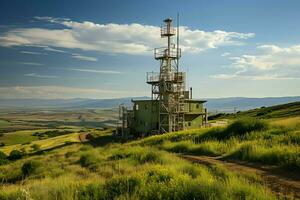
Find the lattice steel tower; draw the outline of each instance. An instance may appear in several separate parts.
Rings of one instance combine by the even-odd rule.
[[[157,48],[154,51],[154,56],[156,60],[159,60],[160,64],[160,72],[151,72],[147,73],[147,83],[152,86],[152,98],[153,102],[158,102],[158,117],[159,121],[158,126],[158,130],[153,130],[162,133],[176,131],[185,129],[185,121],[184,117],[185,109],[184,103],[185,99],[185,72],[179,72],[179,60],[181,56],[181,50],[179,47],[179,27],[177,24],[177,44],[173,43],[174,36],[176,35],[176,29],[172,27],[172,18],[164,19],[164,24],[161,28],[161,38],[167,38],[167,47]]]

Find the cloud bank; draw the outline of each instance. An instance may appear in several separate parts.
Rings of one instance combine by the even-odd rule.
[[[103,98],[108,97],[112,98],[133,96],[133,91],[122,90],[106,90],[102,89],[82,88],[73,87],[55,86],[16,86],[12,87],[0,87],[1,98],[7,99],[12,98],[34,98],[45,99],[68,98],[78,98],[79,93],[81,98]],[[138,95],[143,96],[149,93],[142,91],[134,91],[134,95]]]
[[[229,59],[233,61],[231,65],[226,69],[232,71],[229,73],[217,74],[212,76],[213,78],[222,79],[236,79],[259,80],[293,80],[300,79],[300,45],[295,45],[287,47],[281,47],[274,45],[261,45],[257,47],[257,55],[243,55],[236,57],[230,57]]]
[[[55,51],[64,51],[60,49],[79,49],[85,51],[93,51],[112,54],[129,54],[133,55],[148,54],[156,47],[162,46],[165,42],[160,37],[160,27],[135,23],[129,24],[117,24],[113,23],[107,24],[100,24],[88,21],[81,22],[73,21],[69,19],[48,17],[35,17],[35,19],[44,22],[57,24],[60,28],[49,29],[36,27],[28,28],[18,28],[12,29],[0,35],[0,45],[5,47],[20,46],[34,46],[46,48]],[[198,29],[192,30],[187,27],[182,26],[180,29],[180,37],[182,51],[196,53],[221,46],[226,45],[240,45],[245,40],[254,37],[255,33],[246,33],[230,32],[218,30],[208,32]],[[96,60],[92,58],[87,58],[76,56],[72,56],[79,59],[94,61]]]

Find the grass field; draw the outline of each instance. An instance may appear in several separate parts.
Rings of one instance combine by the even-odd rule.
[[[79,142],[80,142],[78,137],[79,135],[79,133],[73,133],[65,135],[64,135],[51,138],[42,140],[38,140],[30,142],[31,143],[20,144],[10,145],[2,147],[0,147],[0,150],[8,155],[12,150],[24,150],[27,152],[32,152],[32,145],[36,144],[37,145],[40,147],[40,150],[44,150],[54,148],[58,146],[61,146],[68,143]]]
[[[33,130],[49,128],[76,127],[89,127],[93,128],[102,127],[111,127],[115,126],[115,121],[118,113],[113,110],[109,109],[81,109],[73,110],[69,109],[61,110],[50,109],[46,110],[39,110],[33,109],[31,110],[0,110],[0,132],[11,132],[21,130]]]
[[[199,165],[192,164],[179,158],[172,154],[149,147],[121,145],[122,144],[112,144],[99,148],[94,148],[78,144],[54,150],[42,156],[36,155],[15,162],[5,166],[0,167],[2,184],[0,191],[0,199],[7,199],[121,199],[236,199],[243,198],[252,199],[273,199],[274,197],[268,189],[261,185],[259,178],[255,177],[245,177],[228,171],[220,166],[210,168]],[[28,162],[35,163],[34,168],[25,177],[23,167]]]
[[[266,166],[270,166],[297,173],[300,169],[300,116],[292,114],[287,118],[283,117],[265,118],[251,117],[246,113],[238,113],[242,117],[238,119],[229,115],[229,126],[205,128],[178,132],[127,141],[116,137],[112,135],[113,129],[85,128],[83,132],[88,133],[93,137],[85,144],[79,142],[79,136],[81,128],[75,127],[75,132],[45,139],[30,138],[34,131],[17,131],[14,136],[5,139],[13,145],[1,147],[0,151],[7,155],[14,150],[20,150],[26,153],[20,158],[12,160],[0,153],[0,199],[63,199],[144,199],[236,199],[294,199],[286,194],[274,194],[266,185],[261,176],[251,173],[237,173],[230,171],[222,165],[205,165],[193,163],[180,158],[181,154],[198,156],[203,155],[230,160],[244,161],[248,163],[258,163]],[[16,144],[20,136],[31,139],[30,144]],[[39,149],[34,149],[32,145],[37,145]],[[8,133],[3,137],[9,137]]]
[[[1,120],[0,118],[0,127],[7,126],[9,126],[11,123],[10,122],[6,120]]]
[[[28,143],[30,142],[38,139],[37,137],[32,135],[34,133],[38,131],[34,131],[28,130],[26,131],[17,131],[5,134],[0,138],[0,141],[4,143],[5,145],[22,144]]]
[[[289,169],[300,170],[300,121],[296,118],[272,120],[271,122],[260,120],[248,119],[239,120],[224,128],[211,128],[174,133],[150,137],[139,141],[134,141],[132,145],[141,144],[149,146],[155,146],[160,149],[166,150],[170,152],[198,155],[219,156],[253,162],[257,162],[270,165],[275,165]]]

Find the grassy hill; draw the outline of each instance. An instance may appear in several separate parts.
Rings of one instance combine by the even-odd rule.
[[[0,199],[147,199],[238,199],[242,197],[246,197],[250,199],[273,199],[274,195],[264,186],[260,183],[260,179],[254,176],[244,176],[233,173],[220,166],[208,167],[191,163],[163,150],[159,150],[158,148],[139,144],[133,142],[121,143],[110,142],[105,145],[96,148],[89,145],[79,144],[72,144],[58,149],[54,149],[41,155],[33,155],[27,156],[0,166],[0,178],[2,182],[0,190]],[[101,138],[101,131],[96,134]],[[103,136],[107,137],[107,132]]]
[[[0,149],[4,154],[0,154],[0,199],[146,199],[273,199],[280,198],[289,199],[298,198],[297,194],[285,192],[278,194],[268,187],[260,175],[249,173],[238,173],[229,170],[222,165],[208,165],[196,164],[183,159],[180,155],[208,156],[226,161],[233,160],[273,167],[287,171],[293,171],[297,173],[300,169],[300,125],[299,102],[295,103],[252,110],[232,115],[219,116],[217,120],[227,118],[231,121],[229,125],[221,127],[212,127],[153,136],[127,141],[122,140],[112,135],[112,130],[84,129],[89,135],[90,141],[81,144],[78,139],[78,132],[47,138],[33,138],[30,144],[23,144],[7,143],[8,145]],[[25,147],[25,152],[19,157],[13,157],[9,154],[14,150],[20,150]],[[39,149],[32,148],[32,144],[39,144]]]
[[[226,114],[222,113],[215,115],[209,117],[212,119],[218,119],[225,118],[229,119],[245,117],[253,117],[266,119],[279,118],[284,118],[295,117],[300,116],[300,100],[299,102],[295,102],[291,103],[278,105],[269,107],[263,107],[247,111],[239,112],[235,114]]]

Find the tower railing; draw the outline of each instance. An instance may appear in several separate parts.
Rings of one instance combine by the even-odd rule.
[[[174,48],[170,48],[169,50],[169,52],[167,47],[162,47],[158,48],[155,48],[154,51],[154,55],[155,59],[169,58],[173,58],[176,59],[181,57],[181,49]]]
[[[161,29],[161,36],[164,37],[171,36],[176,34],[176,32],[175,28],[166,26],[162,26]]]
[[[161,81],[172,82],[181,83],[185,81],[186,74],[184,73],[186,72],[172,72],[168,73],[152,72],[147,72],[146,81],[147,83],[152,84],[157,83]]]

